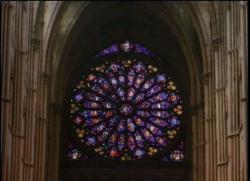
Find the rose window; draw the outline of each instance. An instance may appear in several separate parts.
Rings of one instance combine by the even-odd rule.
[[[158,68],[139,60],[117,60],[104,63],[99,66],[92,68],[88,74],[83,76],[75,88],[70,103],[70,118],[73,123],[74,133],[77,140],[78,147],[86,147],[90,152],[106,159],[133,160],[146,159],[162,155],[169,146],[175,142],[177,137],[180,133],[182,122],[182,101],[175,83],[165,73],[158,71]],[[183,153],[181,149],[171,151],[169,158],[173,160],[179,160],[183,159]],[[72,159],[78,159],[83,153],[75,149],[71,149],[70,155]],[[124,50],[129,51],[131,47],[127,43]]]

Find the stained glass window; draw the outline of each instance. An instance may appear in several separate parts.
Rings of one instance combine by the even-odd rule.
[[[88,160],[90,155],[95,155],[102,159],[127,160],[138,160],[155,158],[165,161],[182,161],[184,158],[184,141],[176,138],[180,135],[183,122],[182,118],[183,110],[182,100],[174,81],[163,72],[159,71],[157,67],[140,60],[126,60],[118,60],[108,61],[90,70],[89,74],[84,74],[74,89],[70,102],[70,120],[73,125],[73,139],[69,141],[67,157],[71,160]],[[132,45],[127,41],[118,48],[122,48],[124,52],[129,51],[140,51],[144,54],[151,51],[136,44]],[[104,55],[118,50],[117,46],[113,45],[108,49],[102,51],[98,56]],[[178,146],[173,147],[174,143]]]
[[[114,44],[107,48],[102,50],[98,53],[96,54],[95,58],[96,58],[108,55],[115,54],[113,53],[125,52],[140,53],[146,55],[150,57],[154,57],[156,56],[153,52],[139,44],[130,42],[131,41],[126,40],[125,42],[118,44]]]

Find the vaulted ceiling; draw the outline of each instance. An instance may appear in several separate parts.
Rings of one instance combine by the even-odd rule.
[[[66,46],[63,47],[62,61],[64,66],[61,70],[61,74],[68,75],[66,84],[68,88],[65,95],[67,96],[76,82],[71,80],[77,80],[85,67],[91,63],[91,58],[99,51],[110,46],[114,43],[119,43],[128,40],[141,44],[156,53],[162,59],[155,63],[159,66],[164,67],[169,75],[175,80],[186,97],[190,96],[189,88],[190,80],[189,71],[187,61],[187,57],[185,56],[182,43],[186,41],[190,47],[195,52],[196,60],[201,62],[200,49],[196,33],[193,27],[188,25],[192,22],[188,12],[183,16],[183,11],[187,11],[187,4],[183,3],[183,6],[177,6],[173,3],[163,3],[159,2],[155,3],[127,2],[119,2],[97,3],[93,2],[86,6],[77,19],[74,19],[74,23],[67,39]],[[180,36],[183,31],[186,33],[183,37]],[[158,11],[164,7],[164,11]],[[60,45],[60,38],[57,43]]]

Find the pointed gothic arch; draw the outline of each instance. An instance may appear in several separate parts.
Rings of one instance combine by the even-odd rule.
[[[60,85],[60,82],[66,82],[70,73],[65,73],[65,68],[69,69],[70,65],[66,62],[62,62],[70,59],[72,63],[72,53],[69,55],[67,55],[69,48],[67,47],[75,46],[76,49],[77,47],[73,42],[75,37],[71,35],[77,35],[80,31],[85,32],[91,34],[91,24],[88,24],[87,21],[92,22],[90,21],[96,22],[90,18],[86,20],[86,24],[82,23],[79,24],[80,21],[84,21],[85,17],[95,17],[96,19],[100,17],[107,12],[109,8],[116,7],[118,3],[112,3],[103,5],[100,9],[96,6],[92,4],[80,5],[77,6],[69,3],[65,3],[62,7],[61,13],[62,14],[68,11],[72,13],[69,9],[79,8],[78,11],[76,11],[71,15],[74,19],[75,24],[71,22],[69,16],[67,15],[69,24],[67,26],[67,20],[64,20],[61,15],[55,24],[56,25],[53,29],[55,34],[62,37],[51,36],[54,38],[50,40],[50,46],[54,48],[48,48],[49,61],[51,66],[50,70],[54,75],[54,80],[51,86],[56,88],[51,93],[58,97],[57,98],[53,96],[51,98],[52,102],[56,103],[57,107],[62,109],[63,105],[63,95],[58,94],[59,89],[64,90],[62,86],[66,85],[64,84]],[[174,11],[168,8],[169,6],[168,4],[161,4],[156,3],[154,6],[145,4],[145,5],[140,4],[140,6],[147,8],[152,14],[155,13],[158,18],[162,21],[156,22],[155,26],[160,25],[156,23],[160,22],[164,25],[169,27],[173,33],[177,37],[176,41],[178,41],[181,47],[181,51],[183,51],[184,56],[182,59],[187,61],[187,67],[186,71],[189,83],[188,87],[191,99],[190,99],[188,104],[193,115],[193,122],[196,122],[197,119],[201,119],[202,115],[202,107],[203,102],[201,98],[202,93],[200,85],[201,79],[200,80],[202,69],[202,59],[201,52],[197,54],[197,50],[196,47],[188,46],[191,44],[196,44],[200,41],[206,41],[199,39],[203,33],[196,33],[196,28],[194,24],[192,29],[186,30],[181,29],[180,26],[181,23],[177,23],[178,21],[182,21],[180,15],[178,11]],[[199,153],[199,158],[191,156],[192,153],[188,153],[194,164],[198,162],[202,163],[202,152],[205,150],[198,149],[197,153]],[[57,140],[57,152],[51,150],[49,153],[53,153],[57,155],[59,152],[59,140]],[[197,16],[191,13],[189,19],[184,19],[189,21],[189,23],[193,23],[193,17]],[[197,127],[193,133],[193,139],[197,136],[196,134],[203,132],[197,131]],[[115,17],[112,13],[108,13],[107,17],[115,19]],[[56,129],[60,125],[59,121],[60,117],[58,112],[58,125],[53,128]],[[61,33],[61,36],[58,32],[63,31],[59,28],[65,29],[64,30],[66,34]],[[194,34],[192,37],[188,36],[189,31]],[[64,28],[58,26],[64,22]],[[58,40],[66,44],[57,44]],[[187,8],[182,11],[184,11],[190,12],[189,8]],[[193,7],[192,5],[187,3],[187,7]],[[98,27],[97,24],[93,23],[93,27]],[[164,5],[165,9],[159,7],[162,5]],[[63,76],[65,76],[65,81],[62,81]],[[100,43],[95,43],[100,47],[101,41]],[[87,44],[81,45],[81,47],[87,46]],[[56,135],[57,139],[59,139],[60,135]],[[51,159],[48,159],[49,165],[54,165],[49,163]],[[93,50],[88,52],[93,54]],[[77,60],[73,60],[74,61],[79,61],[79,56]],[[103,18],[102,21],[108,21]],[[198,45],[198,50],[202,51],[201,50]],[[165,18],[169,16],[173,18]],[[63,51],[63,54],[58,53]],[[54,129],[50,128],[51,132]],[[98,50],[98,46],[97,48],[92,48]],[[58,157],[58,163],[60,158]],[[80,18],[75,18],[76,16]],[[192,144],[193,141],[190,140]],[[104,40],[103,42],[108,41]],[[153,27],[151,24],[151,28]],[[132,36],[131,34],[128,36]],[[62,96],[59,98],[58,96]],[[200,169],[200,167],[196,169]],[[147,15],[149,17],[151,16]],[[84,41],[84,35],[83,38]]]
[[[1,129],[3,176],[3,180],[59,180],[60,170],[60,156],[64,107],[70,81],[75,80],[81,67],[85,65],[95,53],[115,42],[120,42],[127,39],[140,43],[162,56],[165,64],[174,68],[170,71],[180,71],[175,81],[180,82],[184,91],[190,119],[189,136],[190,140],[188,157],[192,164],[192,180],[197,181],[210,179],[215,180],[247,180],[247,113],[248,97],[247,92],[248,69],[247,54],[248,42],[247,15],[248,11],[247,2],[243,1],[221,2],[114,2],[103,2],[29,1],[25,2],[13,1],[1,1],[2,18],[1,25],[1,73],[2,77],[1,116]]]

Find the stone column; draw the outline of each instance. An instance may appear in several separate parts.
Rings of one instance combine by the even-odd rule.
[[[12,122],[12,116],[11,111],[12,113],[13,99],[13,74],[14,74],[13,70],[14,52],[12,40],[14,32],[14,25],[15,27],[14,18],[14,3],[7,1],[2,1],[1,4],[1,145],[2,167],[2,179],[5,181],[11,181],[12,163],[12,139],[11,130],[9,129]]]
[[[227,126],[226,128],[227,122],[227,108],[226,95],[227,77],[226,60],[224,56],[224,44],[225,42],[223,38],[224,36],[224,11],[225,7],[222,2],[219,7],[218,16],[216,22],[218,30],[217,34],[213,40],[213,47],[215,67],[215,104],[216,130],[216,135],[217,145],[216,154],[217,160],[216,158],[217,176],[217,180],[226,181],[228,180],[227,175],[228,158],[227,143],[226,137],[227,131],[226,133]]]
[[[47,171],[47,175],[48,181],[51,181],[58,180],[59,176],[58,174],[59,172],[59,166],[60,160],[59,162],[60,154],[60,129],[57,129],[61,127],[60,121],[62,120],[61,114],[62,116],[62,109],[60,105],[58,103],[52,102],[49,106],[49,120],[51,120],[48,124],[49,129],[47,133],[50,139],[47,150],[48,151],[50,152],[50,157],[55,159],[53,160],[48,160],[48,162],[46,164],[48,168]]]
[[[227,49],[226,47],[228,75],[227,73],[228,81],[227,89],[228,103],[228,111],[227,134],[227,138],[229,159],[228,166],[228,180],[236,181],[240,180],[240,172],[242,172],[240,169],[240,143],[239,136],[242,129],[242,125],[240,122],[239,108],[240,104],[239,97],[239,79],[238,75],[239,69],[238,48],[238,39],[239,31],[238,26],[239,18],[238,13],[239,7],[238,9],[239,2],[230,2],[229,7],[227,11]]]
[[[204,130],[204,125],[202,107],[203,105],[201,104],[197,104],[199,105],[193,105],[191,109],[192,125],[192,131],[194,136],[193,143],[193,150],[192,148],[193,154],[193,180],[196,181],[204,181],[205,179],[205,147]]]
[[[24,2],[23,6],[26,6],[26,10],[27,14],[26,19],[26,37],[28,52],[26,71],[25,75],[27,77],[25,81],[26,90],[25,105],[25,112],[24,116],[25,120],[25,129],[24,154],[23,161],[24,167],[23,176],[23,180],[28,181],[32,181],[34,177],[34,169],[35,163],[34,164],[35,141],[34,142],[35,135],[35,127],[36,123],[35,116],[36,112],[35,107],[37,98],[37,68],[38,64],[37,60],[35,56],[33,44],[32,39],[34,35],[34,23],[33,18],[37,10],[34,5],[34,1]]]
[[[240,4],[240,50],[239,55],[241,67],[241,71],[240,74],[242,85],[241,84],[240,111],[243,131],[240,134],[240,172],[241,170],[240,176],[240,180],[245,181],[247,181],[248,172],[247,171],[248,160],[247,155],[248,155],[247,144],[248,146],[247,140],[248,136],[247,135],[248,129],[247,131],[248,123],[247,111],[248,101],[248,49],[248,15],[247,17],[248,12],[247,1],[241,1]]]
[[[215,165],[216,159],[216,136],[215,138],[216,132],[215,126],[214,107],[214,84],[214,63],[213,58],[211,53],[210,52],[207,58],[207,62],[205,62],[204,69],[203,77],[204,95],[204,113],[205,135],[205,142],[206,140],[205,149],[205,164],[206,162],[205,169],[205,178],[209,180],[215,180],[216,178],[216,169]],[[208,46],[207,51],[209,52],[213,51],[211,49],[212,46]]]
[[[12,163],[13,163],[12,167],[11,180],[18,181],[22,180],[23,176],[23,171],[24,167],[23,162],[24,152],[25,118],[25,98],[26,94],[24,81],[26,77],[26,70],[25,72],[28,51],[27,48],[27,40],[26,34],[27,30],[25,28],[27,25],[25,19],[27,15],[25,11],[26,11],[25,6],[22,2],[16,2],[15,7],[15,43],[14,66],[14,75],[13,98],[13,121],[10,127],[11,132],[13,139],[12,146],[13,144],[12,151]]]
[[[32,39],[34,58],[35,62],[34,67],[36,71],[37,78],[33,80],[37,88],[36,97],[36,101],[34,109],[35,110],[34,121],[35,119],[34,136],[34,141],[35,145],[34,152],[34,180],[38,181],[42,181],[46,180],[45,177],[45,170],[48,169],[45,164],[47,148],[46,150],[46,139],[53,139],[47,137],[48,109],[47,100],[48,102],[48,95],[49,75],[46,71],[44,67],[43,56],[45,56],[43,50],[44,20],[44,2],[40,2],[35,26],[34,35]]]

